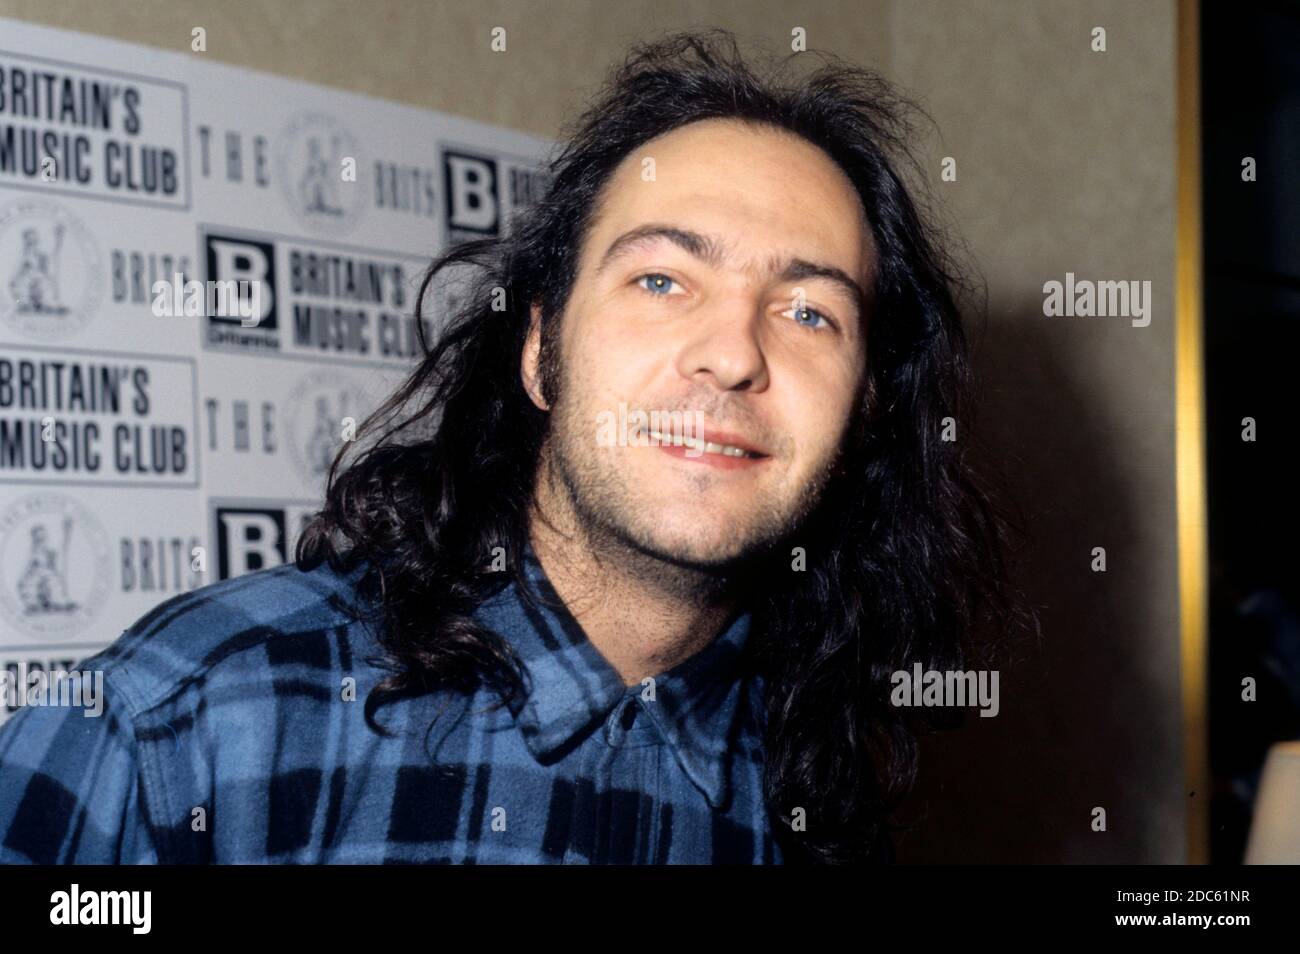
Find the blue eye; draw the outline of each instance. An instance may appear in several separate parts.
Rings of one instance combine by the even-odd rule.
[[[636,278],[638,285],[652,294],[660,296],[666,294],[670,286],[676,284],[676,281],[665,275],[657,273],[649,273]],[[650,286],[642,284],[648,279],[652,280]]]
[[[833,322],[822,313],[814,309],[805,307],[800,309],[793,308],[781,314],[792,317],[802,327],[814,332],[818,332],[833,326]],[[661,273],[647,273],[636,278],[635,283],[644,290],[657,297],[667,297],[673,286],[678,284],[674,279]]]
[[[829,326],[830,322],[823,314],[816,310],[805,307],[801,309],[793,308],[781,314],[793,317],[797,324],[814,331],[820,330],[824,326]],[[806,323],[799,316],[812,316],[813,323]],[[819,320],[820,325],[816,324]]]

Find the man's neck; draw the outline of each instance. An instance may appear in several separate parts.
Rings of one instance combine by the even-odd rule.
[[[599,539],[583,529],[561,495],[542,493],[531,509],[530,534],[533,549],[551,586],[596,648],[630,687],[667,671],[704,649],[719,633],[735,606],[714,576],[663,561],[603,534]]]

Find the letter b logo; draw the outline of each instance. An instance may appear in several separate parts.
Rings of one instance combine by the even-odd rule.
[[[274,332],[277,328],[275,285],[275,260],[274,247],[271,243],[220,235],[207,235],[206,240],[207,277],[209,281],[259,282],[259,294],[251,300],[260,303],[260,314],[251,316],[251,323],[261,329]],[[208,321],[239,324],[242,318],[237,314],[232,317],[228,316],[209,317]]]

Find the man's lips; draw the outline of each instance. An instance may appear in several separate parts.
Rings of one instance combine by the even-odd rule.
[[[723,470],[736,470],[760,467],[772,458],[768,456],[758,456],[738,455],[706,451],[702,453],[695,449],[680,445],[664,443],[657,446],[660,451],[687,462],[696,463]]]
[[[717,445],[734,447],[756,457],[764,457],[769,456],[760,446],[741,435],[731,432],[705,427],[700,435],[705,442],[712,443]]]
[[[640,433],[646,436],[650,442],[665,451],[684,459],[731,467],[757,464],[770,457],[755,441],[734,432],[704,427],[696,434],[665,433],[649,428],[642,429]]]

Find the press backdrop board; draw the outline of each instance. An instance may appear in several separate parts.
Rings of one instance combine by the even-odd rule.
[[[303,520],[320,502],[325,466],[343,438],[341,420],[363,418],[399,380],[418,352],[411,315],[421,270],[449,243],[501,234],[513,214],[546,188],[543,160],[553,143],[503,128],[216,63],[202,53],[166,51],[0,19],[0,664],[16,676],[20,666],[71,669],[164,599],[217,580],[288,560]],[[257,323],[227,314],[156,315],[155,281],[259,281],[265,290]]]

